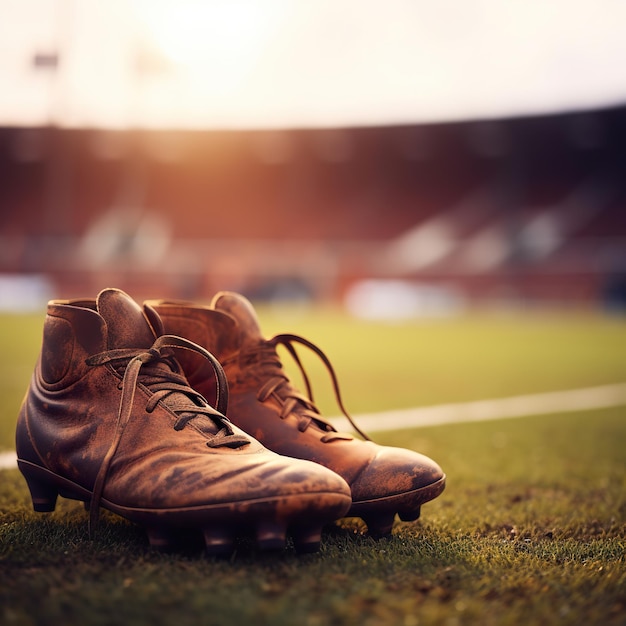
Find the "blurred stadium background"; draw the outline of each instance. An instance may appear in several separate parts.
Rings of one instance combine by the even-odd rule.
[[[236,289],[253,298],[341,303],[357,314],[373,317],[443,314],[478,306],[561,306],[626,311],[626,5],[615,1],[582,2],[430,2],[390,0],[384,2],[192,1],[0,0],[0,309],[40,308],[48,297],[94,296],[103,286],[118,286],[135,296],[207,299],[218,289]]]

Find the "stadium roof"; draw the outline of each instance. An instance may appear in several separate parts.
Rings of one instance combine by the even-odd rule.
[[[380,125],[495,118],[601,108],[626,103],[626,4],[621,0],[435,0],[316,0],[310,3],[287,0],[23,0],[0,0],[0,126],[31,126],[51,123],[67,127],[130,128],[276,128]]]

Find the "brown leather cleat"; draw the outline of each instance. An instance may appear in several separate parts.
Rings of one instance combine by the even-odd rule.
[[[285,458],[269,450],[230,422],[223,414],[228,399],[225,374],[213,356],[187,339],[163,334],[160,320],[153,310],[144,310],[120,290],[105,289],[95,301],[50,301],[44,326],[42,350],[19,415],[16,436],[18,464],[29,486],[35,511],[53,511],[58,495],[84,501],[90,509],[90,530],[95,528],[100,506],[145,527],[153,546],[169,547],[171,541],[194,534],[202,536],[209,554],[230,553],[236,535],[253,533],[261,549],[281,549],[285,544],[287,532],[291,533],[297,550],[312,551],[318,548],[322,526],[346,514],[351,502],[349,486],[338,475],[312,462]],[[190,387],[174,354],[190,352],[206,363],[215,384],[216,409]]]
[[[216,295],[210,307],[175,302],[155,301],[147,303],[158,311],[167,331],[181,335],[210,350],[222,364],[227,376],[230,392],[229,418],[272,450],[284,455],[314,461],[337,472],[350,484],[353,503],[348,515],[363,518],[372,536],[390,534],[396,513],[402,520],[411,521],[419,517],[421,505],[440,495],[445,486],[445,476],[440,467],[428,457],[410,450],[377,445],[361,432],[343,408],[334,371],[326,356],[309,341],[294,335],[278,335],[267,341],[262,335],[256,314],[250,302],[236,293],[223,292]],[[283,344],[298,363],[308,388],[308,381],[297,356],[294,344],[301,344],[313,350],[324,362],[331,374],[339,406],[365,441],[339,432],[321,416],[311,399],[311,392],[306,396],[294,388],[283,368],[275,347]],[[214,376],[192,352],[181,356],[181,363],[192,385],[209,398],[215,395]]]

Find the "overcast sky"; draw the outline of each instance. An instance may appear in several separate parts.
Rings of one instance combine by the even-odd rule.
[[[36,125],[50,122],[73,127],[262,128],[369,125],[474,119],[591,108],[626,103],[626,3],[622,0],[383,0],[106,0],[0,0],[0,125]]]

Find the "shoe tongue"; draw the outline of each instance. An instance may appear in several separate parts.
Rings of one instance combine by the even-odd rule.
[[[105,321],[107,326],[107,349],[130,348],[149,348],[154,342],[156,337],[141,308],[134,300],[121,290],[109,288],[104,290],[98,295],[96,303],[98,312]]]
[[[249,300],[239,294],[228,292],[219,292],[214,298],[212,304],[213,309],[227,313],[237,321],[240,333],[240,341],[242,345],[250,343],[255,343],[263,339],[263,337],[258,319],[253,307]]]
[[[156,335],[142,309],[134,300],[121,290],[109,288],[102,291],[98,296],[96,302],[97,310],[106,323],[107,327],[107,349],[132,348],[150,348],[156,339]],[[196,414],[193,418],[194,426],[212,438],[222,429],[223,423],[204,414],[197,414],[198,407],[187,394],[180,392],[173,392],[161,401],[180,415],[187,413]],[[153,371],[148,375],[154,375],[154,371],[162,370],[170,372],[172,367],[162,362],[150,364]],[[223,445],[230,445],[227,440]],[[154,323],[161,322],[155,318]]]

